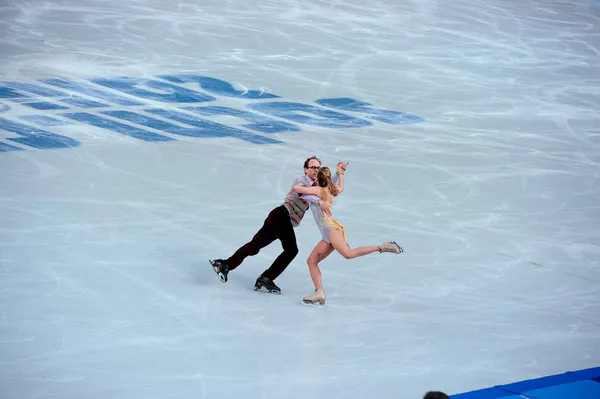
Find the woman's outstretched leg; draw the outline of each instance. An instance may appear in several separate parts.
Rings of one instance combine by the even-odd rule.
[[[363,246],[353,249],[350,248],[345,239],[342,231],[336,230],[330,233],[329,238],[333,247],[346,259],[350,259],[366,255],[371,253],[380,251],[380,246]]]

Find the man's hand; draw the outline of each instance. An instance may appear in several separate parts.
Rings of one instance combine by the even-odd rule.
[[[320,200],[318,204],[319,204],[319,206],[323,212],[325,214],[331,217],[332,216],[331,211],[331,206],[324,201],[322,200]]]

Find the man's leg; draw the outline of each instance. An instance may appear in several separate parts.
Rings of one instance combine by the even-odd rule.
[[[278,236],[276,227],[272,216],[273,210],[266,219],[263,225],[250,241],[241,247],[229,258],[226,261],[229,267],[229,270],[233,270],[239,266],[246,257],[258,254],[260,250],[273,242]]]
[[[298,253],[298,249],[294,229],[289,218],[288,212],[284,209],[285,213],[281,212],[275,220],[274,227],[278,233],[277,235],[281,242],[282,243],[283,251],[275,260],[271,266],[261,274],[262,277],[266,277],[272,281],[276,279],[287,267],[292,261]]]
[[[266,218],[261,228],[254,236],[251,241],[245,244],[236,251],[232,256],[227,259],[220,259],[210,260],[210,263],[222,282],[226,282],[228,279],[228,273],[239,266],[247,256],[252,256],[258,254],[259,251],[274,241],[277,237],[277,231],[274,227],[274,215],[277,215],[276,207]]]

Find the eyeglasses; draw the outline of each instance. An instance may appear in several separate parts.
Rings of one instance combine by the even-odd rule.
[[[307,167],[307,169],[319,170],[320,168],[320,166],[311,166]]]

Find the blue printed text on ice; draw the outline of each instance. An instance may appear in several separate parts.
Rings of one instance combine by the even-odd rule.
[[[422,122],[423,118],[409,113],[375,108],[368,103],[350,98],[331,98],[315,100],[315,104],[282,101],[280,96],[259,90],[237,90],[228,82],[210,77],[187,74],[159,75],[152,79],[129,77],[107,78],[94,78],[84,82],[61,79],[46,79],[31,83],[5,81],[0,83],[0,132],[6,132],[4,139],[22,145],[18,146],[0,141],[0,152],[24,150],[23,146],[40,149],[50,149],[74,147],[81,145],[77,140],[51,131],[52,127],[77,123],[86,124],[145,141],[154,142],[172,141],[178,136],[205,138],[229,137],[260,145],[282,143],[272,133],[301,132],[300,124],[335,129],[363,127],[379,122],[390,124],[404,124]],[[218,97],[248,100],[245,109],[205,104],[216,101]],[[212,120],[217,116],[237,117],[243,124],[234,127]],[[39,111],[35,113],[27,112],[20,114],[13,107]]]

